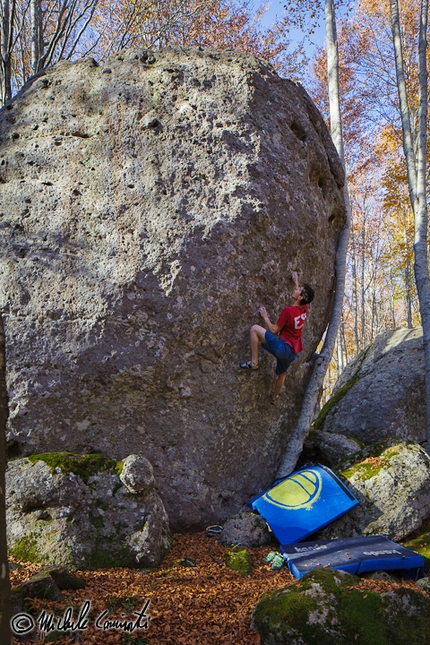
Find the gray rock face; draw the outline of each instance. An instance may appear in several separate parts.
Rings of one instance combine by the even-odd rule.
[[[363,535],[383,535],[395,541],[401,540],[420,527],[423,521],[430,513],[430,457],[420,445],[399,443],[381,452],[379,456],[359,461],[342,472],[348,481],[348,486],[360,502],[360,505],[318,533],[319,537],[327,539]]]
[[[419,443],[426,442],[424,353],[421,328],[411,329],[401,329],[379,335],[371,345],[346,367],[335,387],[332,398],[327,405],[325,417],[317,422],[317,427],[327,432],[350,435],[366,443],[375,443],[393,436]]]
[[[25,458],[10,462],[6,474],[6,504],[8,543],[11,554],[21,559],[78,568],[95,568],[109,566],[157,566],[172,545],[167,515],[159,495],[148,481],[144,492],[133,492],[123,485],[112,466],[88,477],[87,482],[66,467],[56,467],[53,473],[51,467],[42,460],[33,462]],[[145,458],[132,455],[125,462],[132,462],[136,470],[149,473],[150,465]]]
[[[256,547],[269,544],[273,538],[267,527],[265,520],[256,513],[244,512],[229,518],[224,524],[223,529],[220,535],[220,540],[222,544],[229,545],[239,545],[245,547]]]
[[[195,49],[169,49],[150,56],[144,51],[123,52],[101,67],[91,60],[60,64],[29,83],[10,105],[0,112],[0,250],[0,306],[5,313],[10,403],[9,446],[13,456],[23,456],[48,450],[103,454],[118,459],[139,451],[148,456],[174,528],[211,525],[238,511],[242,504],[271,483],[299,411],[303,388],[309,376],[310,361],[327,323],[333,287],[335,249],[344,218],[342,169],[322,118],[302,87],[279,77],[265,62],[237,53]],[[258,321],[258,306],[265,304],[273,320],[290,301],[292,269],[315,288],[316,295],[304,333],[305,353],[291,368],[275,411],[268,405],[274,382],[273,359],[265,353],[258,374],[242,374],[236,366],[249,356],[249,326]]]

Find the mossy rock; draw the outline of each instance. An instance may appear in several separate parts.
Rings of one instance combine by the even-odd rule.
[[[63,567],[47,566],[42,568],[40,572],[35,575],[50,575],[60,590],[76,590],[86,588],[86,582],[81,578],[73,574]]]
[[[65,598],[64,597],[54,580],[48,572],[40,571],[25,582],[14,589],[14,593],[19,594],[23,599],[28,598],[36,598],[51,601],[59,601]]]
[[[362,470],[363,472],[363,479],[369,479],[377,474],[385,465],[389,465],[389,461],[400,452],[399,448],[408,444],[405,441],[395,437],[383,441],[368,445],[340,461],[336,468],[339,473],[348,479],[354,474]]]
[[[86,485],[90,477],[104,471],[111,471],[114,475],[118,464],[117,461],[99,454],[76,454],[69,452],[54,452],[50,453],[43,453],[29,456],[28,460],[33,463],[40,461],[45,462],[54,474],[58,467],[64,474],[73,473],[80,478]]]
[[[430,530],[428,526],[420,531],[417,536],[402,542],[402,545],[424,556],[424,569],[427,574],[430,572]]]
[[[419,645],[430,642],[430,625],[427,619],[430,611],[430,600],[409,588],[398,588],[382,595],[372,591],[355,589],[359,578],[340,571],[314,570],[294,584],[265,594],[255,608],[253,615],[253,626],[261,636],[261,645],[334,645],[402,645]],[[408,607],[408,611],[402,611],[401,606]]]
[[[252,559],[249,553],[245,548],[240,550],[231,550],[227,552],[225,557],[226,565],[233,570],[238,571],[240,574],[245,576],[250,574],[252,569]]]

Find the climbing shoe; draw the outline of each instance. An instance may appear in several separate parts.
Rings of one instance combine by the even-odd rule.
[[[206,535],[211,536],[211,537],[214,536],[220,535],[223,529],[222,526],[218,525],[211,525],[213,526],[208,526],[206,529]]]
[[[262,563],[268,563],[272,562],[276,555],[278,555],[277,552],[271,551],[263,558],[261,559]]]
[[[254,366],[253,366],[251,361],[245,361],[247,362],[243,362],[240,364],[240,368],[244,369],[257,370],[259,369],[259,365],[258,364]]]
[[[276,554],[272,561],[272,564],[271,569],[274,570],[280,570],[284,565],[285,561],[282,555],[278,554]]]

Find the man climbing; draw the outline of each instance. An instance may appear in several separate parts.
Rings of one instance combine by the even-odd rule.
[[[314,298],[314,291],[308,284],[300,286],[298,280],[298,274],[294,271],[291,276],[295,286],[292,295],[295,305],[284,308],[275,324],[271,323],[265,307],[260,307],[259,312],[267,325],[268,331],[259,325],[253,325],[250,330],[251,346],[251,361],[247,361],[240,364],[240,368],[255,370],[259,369],[258,360],[259,342],[263,348],[275,356],[277,360],[276,371],[277,378],[274,393],[270,403],[274,405],[283,385],[287,369],[303,349],[301,336],[308,313],[308,306]]]

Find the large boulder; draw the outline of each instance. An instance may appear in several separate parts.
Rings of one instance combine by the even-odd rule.
[[[341,473],[353,493],[360,500],[360,505],[325,528],[317,535],[326,539],[364,535],[376,535],[381,534],[395,541],[401,540],[421,527],[424,519],[430,515],[430,457],[422,447],[416,444],[388,442],[395,445],[375,447],[372,456],[365,456],[358,453],[350,458],[350,463],[345,463]]]
[[[19,559],[78,568],[93,568],[119,566],[142,567],[153,567],[158,565],[173,544],[166,512],[152,481],[145,475],[145,490],[136,490],[136,477],[132,488],[128,485],[130,464],[135,471],[151,472],[151,466],[145,458],[138,455],[131,455],[118,464],[113,460],[96,455],[75,455],[67,453],[47,453],[11,461],[6,472],[6,508],[8,541],[10,553]]]
[[[422,328],[393,330],[378,335],[373,343],[362,352],[343,371],[334,389],[332,396],[322,410],[314,426],[320,430],[351,436],[365,443],[374,443],[394,436],[422,444],[427,440],[426,431],[425,375]]]
[[[360,578],[341,571],[315,570],[290,586],[268,592],[259,602],[253,614],[253,627],[261,636],[261,645],[333,645],[372,645],[403,645],[407,643],[418,645],[430,642],[430,624],[428,620],[430,609],[430,598],[417,589],[388,584],[385,589],[383,583],[367,587],[359,586]]]
[[[118,54],[101,66],[91,59],[62,63],[32,79],[15,100],[0,111],[0,245],[0,306],[5,312],[10,403],[9,446],[11,456],[23,456],[48,450],[103,454],[118,459],[141,450],[149,458],[173,527],[205,526],[238,511],[244,502],[271,483],[297,417],[315,350],[328,322],[333,292],[335,249],[344,220],[343,171],[323,119],[301,86],[279,77],[264,61],[236,52],[181,48],[155,52],[135,50]],[[249,326],[258,321],[258,306],[265,304],[273,320],[290,301],[292,269],[315,288],[316,295],[304,333],[305,351],[289,370],[284,392],[275,409],[268,404],[273,384],[273,358],[265,354],[258,374],[239,373],[238,363],[249,357]]]

